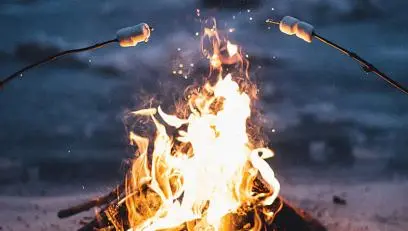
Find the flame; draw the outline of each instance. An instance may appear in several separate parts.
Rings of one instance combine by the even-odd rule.
[[[264,159],[272,157],[274,153],[269,149],[258,145],[252,138],[257,135],[248,131],[248,122],[251,118],[251,104],[255,99],[250,92],[253,88],[247,75],[247,62],[243,59],[238,46],[228,41],[222,40],[216,29],[215,20],[213,26],[205,29],[202,41],[203,54],[207,57],[211,68],[209,80],[202,86],[190,94],[186,104],[188,112],[186,117],[167,114],[160,108],[143,109],[132,113],[137,116],[150,117],[155,126],[156,130],[153,142],[132,132],[130,136],[131,144],[137,145],[138,149],[137,157],[134,161],[126,184],[127,194],[125,201],[129,214],[130,230],[230,230],[246,228],[244,230],[260,230],[262,226],[261,218],[265,221],[271,221],[276,211],[270,208],[278,195],[280,187],[273,171]],[[223,65],[232,65],[238,72],[224,74]],[[241,219],[242,215],[254,214],[250,220]],[[256,184],[261,182],[263,190],[257,189]],[[210,47],[204,46],[204,40],[209,40]],[[244,81],[236,81],[243,76]],[[215,74],[215,81],[210,81]]]
[[[231,57],[237,54],[238,52],[238,46],[233,44],[229,41],[227,41],[227,50],[230,57]]]

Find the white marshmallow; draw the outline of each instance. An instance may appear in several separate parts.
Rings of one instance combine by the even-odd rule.
[[[313,26],[305,22],[301,21],[300,22],[296,24],[295,28],[297,37],[302,39],[307,42],[311,43],[313,38],[314,28]]]
[[[139,42],[143,42],[143,41],[147,42],[150,36],[150,27],[145,23],[140,23],[140,24],[130,27],[123,28],[117,31],[117,38],[121,47],[125,47],[136,46]]]
[[[296,32],[295,27],[299,21],[298,19],[290,16],[285,16],[281,21],[279,25],[280,31],[289,35],[294,35]]]
[[[305,41],[311,43],[313,38],[314,28],[313,26],[305,22],[301,21],[296,18],[289,16],[285,16],[281,21],[279,25],[280,31],[286,34],[291,35],[295,35]]]

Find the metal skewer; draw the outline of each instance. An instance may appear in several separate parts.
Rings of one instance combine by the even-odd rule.
[[[82,48],[63,51],[32,64],[25,67],[19,70],[0,81],[0,91],[8,83],[14,79],[22,75],[22,73],[28,70],[41,65],[57,59],[61,57],[69,54],[78,53],[95,49],[100,48],[106,45],[113,43],[119,43],[121,47],[129,47],[137,45],[140,42],[147,41],[153,28],[145,23],[141,23],[134,26],[130,27],[123,28],[117,31],[115,40],[113,39],[95,44],[87,47]]]
[[[374,73],[393,87],[404,93],[408,95],[408,89],[398,82],[394,80],[384,73],[382,72],[373,65],[359,56],[355,53],[346,49],[339,45],[325,38],[318,34],[312,29],[310,36],[331,47],[348,56],[358,63],[366,73],[372,72]],[[279,22],[269,19],[266,20],[266,23],[281,26],[282,23],[285,24],[284,19],[290,16],[286,16],[283,20]],[[296,36],[297,34],[297,28],[300,24],[297,23],[292,25],[286,25],[294,28]],[[294,18],[289,17],[300,22],[302,22]],[[287,33],[286,32],[281,30],[282,32]],[[302,33],[306,33],[303,30]]]

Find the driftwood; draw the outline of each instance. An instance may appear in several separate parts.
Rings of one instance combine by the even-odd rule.
[[[328,231],[321,223],[306,212],[301,209],[295,207],[281,197],[278,199],[282,200],[283,204],[282,208],[275,218],[269,230],[286,231]]]
[[[124,197],[124,185],[120,185],[107,195],[64,210],[58,211],[58,217],[65,218],[90,209],[94,207],[101,207],[100,211],[93,220],[81,227],[78,231],[89,231],[102,230],[106,231],[111,230],[116,230],[120,231],[128,229],[127,218],[127,210],[124,202],[121,206],[117,206],[117,202]],[[283,205],[274,218],[273,222],[269,225],[265,223],[262,230],[285,231],[325,231],[327,230],[320,222],[313,218],[307,213],[300,209],[295,207],[281,197],[275,203]]]
[[[95,207],[100,207],[105,206],[112,203],[122,196],[120,195],[123,194],[125,186],[124,184],[121,184],[108,194],[104,196],[94,199],[88,201],[78,205],[71,207],[67,209],[60,210],[57,214],[59,218],[66,218],[80,213],[91,209]]]

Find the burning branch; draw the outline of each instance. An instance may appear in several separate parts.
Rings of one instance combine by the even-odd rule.
[[[78,231],[112,230],[126,230],[130,227],[127,221],[127,209],[125,203],[118,204],[118,202],[123,200],[126,194],[122,186],[125,184],[122,184],[106,195],[74,207],[62,210],[57,214],[67,214],[64,216],[59,218],[64,218],[75,215],[79,213],[92,208],[91,205],[103,208],[96,216],[96,218],[83,226]],[[304,211],[295,207],[281,197],[278,197],[272,205],[266,208],[273,211],[280,211],[276,215],[271,223],[260,219],[259,223],[264,225],[263,230],[286,231],[326,231],[326,229],[316,220]],[[235,223],[230,223],[229,225],[231,229],[236,230],[238,225],[249,221],[247,216],[253,217],[255,213],[251,212],[250,214],[240,212],[234,215]],[[254,183],[258,191],[264,191],[264,183],[258,180]],[[112,197],[109,195],[117,195],[117,197]],[[99,201],[100,203],[94,203],[94,201]],[[231,218],[232,214],[227,217]],[[81,207],[84,209],[77,209]]]

